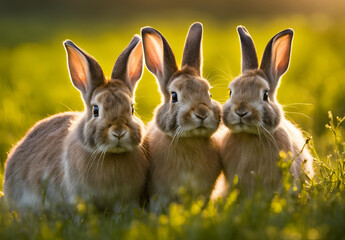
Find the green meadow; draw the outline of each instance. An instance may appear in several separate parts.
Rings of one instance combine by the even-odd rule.
[[[282,77],[277,99],[283,105],[286,117],[298,125],[311,140],[307,143],[315,158],[316,178],[309,184],[304,184],[300,193],[293,195],[288,194],[290,186],[287,156],[282,154],[279,165],[284,173],[284,188],[281,193],[267,194],[259,190],[252,199],[244,197],[236,187],[232,189],[228,197],[215,203],[204,204],[201,200],[192,201],[182,189],[183,203],[170,205],[168,214],[156,215],[140,208],[117,214],[96,213],[92,208],[81,203],[73,216],[50,215],[19,217],[17,212],[8,212],[0,201],[0,239],[107,239],[112,238],[135,239],[293,239],[345,239],[345,144],[343,116],[345,116],[345,20],[336,20],[321,15],[306,17],[296,15],[291,17],[267,19],[241,18],[229,20],[216,20],[208,19],[202,22],[204,26],[203,47],[203,75],[213,87],[211,91],[213,98],[223,104],[229,96],[228,83],[240,73],[240,46],[235,26],[245,25],[255,42],[259,60],[268,41],[278,32],[286,28],[293,28],[295,32],[289,71]],[[0,161],[0,192],[2,188],[2,176],[7,153],[35,122],[53,114],[66,111],[84,111],[80,94],[72,85],[68,74],[65,51],[62,42],[66,39],[70,39],[98,60],[106,76],[110,76],[116,58],[127,45],[134,34],[140,34],[140,28],[148,25],[157,29],[166,37],[174,52],[178,63],[180,63],[186,34],[190,25],[198,19],[179,17],[174,20],[151,16],[135,21],[121,21],[117,19],[81,20],[77,19],[53,20],[49,18],[24,18],[6,17],[0,18]],[[155,77],[145,69],[135,94],[135,113],[146,123],[152,119],[155,107],[161,102]]]

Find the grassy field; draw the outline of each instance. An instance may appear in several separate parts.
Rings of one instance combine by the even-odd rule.
[[[0,239],[107,239],[111,238],[146,239],[208,239],[212,238],[227,239],[231,238],[246,239],[345,239],[345,198],[344,183],[345,179],[344,132],[340,117],[345,116],[345,21],[334,22],[330,19],[322,16],[308,18],[294,16],[282,19],[278,18],[270,21],[254,19],[238,19],[230,21],[204,20],[204,76],[211,82],[213,98],[223,103],[228,99],[228,83],[240,72],[240,51],[236,28],[240,24],[245,25],[254,39],[260,59],[264,48],[272,36],[281,30],[290,27],[295,30],[290,68],[282,79],[277,99],[284,105],[287,117],[295,122],[312,137],[311,148],[314,152],[317,177],[311,185],[304,185],[298,196],[291,196],[287,193],[289,188],[289,178],[287,173],[284,188],[280,194],[268,195],[259,190],[252,200],[242,196],[235,187],[226,200],[205,206],[201,201],[190,201],[187,195],[184,204],[171,204],[168,215],[158,216],[140,209],[110,216],[96,213],[82,203],[73,217],[45,216],[29,216],[25,219],[18,219],[16,213],[9,213],[0,202]],[[2,169],[9,150],[36,121],[59,112],[68,111],[83,111],[83,105],[79,93],[70,82],[66,65],[66,59],[62,41],[69,38],[96,58],[108,77],[118,55],[129,42],[133,34],[140,33],[140,27],[150,25],[160,30],[167,39],[180,62],[185,38],[189,25],[196,19],[180,18],[172,23],[168,20],[142,18],[140,24],[134,21],[98,20],[72,20],[58,21],[43,19],[0,18],[0,150]],[[146,122],[152,119],[154,107],[161,102],[154,77],[146,70],[136,92],[136,113]],[[287,167],[283,164],[282,168],[286,174]],[[334,113],[333,121],[328,111]]]

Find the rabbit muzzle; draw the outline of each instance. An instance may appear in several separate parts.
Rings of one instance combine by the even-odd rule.
[[[228,105],[224,111],[223,119],[226,126],[230,128],[233,132],[241,132],[252,133],[256,134],[257,132],[257,127],[260,123],[260,112],[253,106],[245,102],[242,102],[238,104],[232,104]]]
[[[211,136],[215,131],[218,127],[219,123],[219,118],[216,117],[214,113],[207,105],[202,103],[203,104],[198,104],[190,107],[189,111],[186,111],[180,125],[184,130],[183,136],[187,137],[196,136]]]
[[[201,104],[195,108],[194,109],[192,112],[192,117],[195,123],[196,123],[200,126],[198,127],[203,127],[205,121],[206,121],[210,114],[210,110],[209,109],[206,105],[202,104]]]
[[[131,139],[130,138],[129,129],[128,129],[124,127],[117,127],[113,126],[109,128],[108,133],[108,143],[106,144],[107,152],[116,153],[121,153],[129,151],[132,147]]]

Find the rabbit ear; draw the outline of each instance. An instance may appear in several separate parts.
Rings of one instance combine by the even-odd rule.
[[[196,23],[192,24],[189,30],[186,40],[184,50],[182,61],[182,66],[183,68],[186,64],[187,65],[196,69],[199,76],[201,76],[202,70],[202,39],[203,27],[201,23]]]
[[[114,66],[111,76],[112,79],[120,79],[124,81],[132,92],[134,91],[136,85],[142,74],[143,68],[143,56],[141,39],[138,35],[134,35],[134,36],[128,46],[123,51],[119,56]]]
[[[238,26],[237,29],[239,36],[241,45],[242,63],[242,73],[246,71],[247,70],[253,69],[257,69],[258,67],[258,60],[256,51],[254,43],[249,33],[246,28],[242,26]]]
[[[106,80],[105,79],[102,69],[94,58],[79,48],[70,40],[65,40],[64,44],[67,54],[68,67],[71,79],[73,84],[76,88],[80,90],[86,100],[90,99],[94,90],[98,87],[104,84]]]
[[[142,28],[141,32],[143,40],[143,46],[145,58],[145,62],[147,67],[157,78],[159,82],[160,88],[164,95],[169,95],[168,88],[167,90],[168,83],[171,77],[178,69],[175,58],[170,46],[165,38],[156,30],[150,27]]]
[[[282,31],[277,34],[270,40],[265,49],[261,63],[260,68],[264,71],[268,78],[271,90],[274,92],[278,84],[280,77],[285,73],[288,68],[290,60],[292,40],[294,33],[292,29],[287,29]]]

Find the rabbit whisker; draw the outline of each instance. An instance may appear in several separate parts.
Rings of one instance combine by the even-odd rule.
[[[225,63],[227,67],[228,73],[226,74],[230,77],[228,78],[233,78],[233,76],[232,76],[228,61],[226,60],[228,59],[223,56],[221,56],[221,60],[222,58]]]
[[[105,156],[107,152],[106,153],[106,149],[104,149],[101,156],[104,156],[102,157],[101,166],[101,172],[103,168],[104,170],[104,163],[106,160],[105,161]],[[116,165],[116,161],[112,161],[115,163]],[[102,175],[102,171],[100,175],[101,177]],[[98,179],[100,179],[99,177]]]
[[[268,129],[264,123],[261,123],[258,125],[260,130],[264,130],[262,132],[267,142],[267,143],[271,143],[277,150],[278,148],[278,147],[274,137],[270,131]]]
[[[84,171],[80,174],[78,181],[81,181],[89,172],[93,163],[97,157],[99,153],[99,149],[98,147],[94,149],[91,154],[89,158],[86,162],[86,166]]]
[[[284,111],[284,113],[293,114],[295,114],[303,116],[311,120],[311,118],[307,115],[303,113],[298,112],[294,112]]]
[[[315,104],[307,103],[292,103],[288,104],[284,104],[283,107],[288,106],[299,105],[312,106]]]
[[[180,126],[179,125],[175,131],[174,135],[169,146],[168,154],[168,158],[169,160],[172,153],[172,150],[174,150],[176,146],[177,142],[179,138],[179,135],[182,130],[182,127]]]

